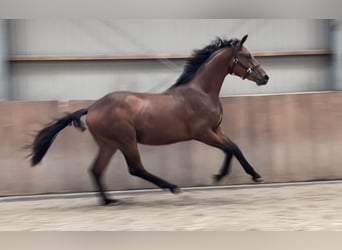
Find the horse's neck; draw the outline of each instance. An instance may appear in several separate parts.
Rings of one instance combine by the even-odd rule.
[[[205,63],[201,66],[193,79],[191,83],[194,87],[199,88],[209,95],[213,98],[218,98],[223,82],[225,78],[228,73],[228,66],[230,61],[231,55],[230,51],[226,49],[219,51],[215,54]]]

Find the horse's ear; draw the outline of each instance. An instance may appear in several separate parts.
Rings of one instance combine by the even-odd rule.
[[[239,47],[239,49],[241,49],[245,41],[247,40],[248,36],[246,33],[245,37],[244,35],[240,42]]]

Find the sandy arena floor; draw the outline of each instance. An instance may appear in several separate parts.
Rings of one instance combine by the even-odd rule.
[[[245,188],[239,189],[233,188],[210,190],[186,190],[179,195],[173,195],[167,192],[132,193],[116,194],[115,198],[121,199],[121,205],[106,207],[98,206],[98,201],[95,197],[22,200],[4,198],[0,199],[0,230],[152,230],[302,230],[342,230],[342,182],[294,186],[266,187]]]

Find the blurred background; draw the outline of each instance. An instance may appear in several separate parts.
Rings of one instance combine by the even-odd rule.
[[[342,20],[274,19],[146,20],[102,20],[98,19],[62,20],[0,20],[0,195],[55,193],[92,191],[93,187],[87,170],[96,153],[96,146],[88,132],[82,134],[73,128],[68,128],[61,133],[41,164],[35,168],[30,168],[26,156],[29,152],[23,148],[32,141],[33,133],[53,118],[86,106],[109,92],[121,90],[144,92],[161,92],[173,84],[181,73],[185,62],[193,49],[204,47],[217,37],[228,38],[240,38],[245,34],[250,35],[245,45],[255,56],[270,77],[269,84],[261,87],[233,76],[227,76],[221,92],[224,109],[223,126],[226,132],[241,148],[247,158],[268,182],[341,179],[342,117],[342,57]],[[196,142],[186,142],[173,145],[156,147],[141,146],[140,150],[145,167],[153,173],[182,186],[203,186],[212,185],[211,175],[218,171],[224,158],[223,154],[217,150]],[[154,188],[151,184],[129,175],[122,154],[116,153],[105,176],[108,189],[115,190]],[[234,160],[232,173],[220,184],[238,184],[252,182]]]

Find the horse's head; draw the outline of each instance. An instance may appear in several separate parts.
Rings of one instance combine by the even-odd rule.
[[[247,79],[253,81],[258,85],[264,85],[268,83],[269,77],[264,70],[253,56],[246,47],[243,46],[244,43],[249,35],[245,35],[241,40],[234,40],[231,45],[232,53],[232,61],[230,67],[230,71],[229,73],[237,75],[243,79]]]

